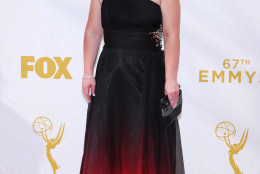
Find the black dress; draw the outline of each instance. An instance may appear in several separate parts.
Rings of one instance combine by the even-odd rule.
[[[162,29],[162,16],[160,6],[149,0],[103,0],[101,10],[102,24],[104,31],[104,40],[105,44],[99,57],[95,77],[96,81],[95,96],[91,96],[91,102],[88,106],[84,148],[81,165],[80,174],[184,174],[184,168],[178,119],[166,130],[163,129],[162,124],[160,106],[160,98],[164,91],[164,52],[161,47]]]

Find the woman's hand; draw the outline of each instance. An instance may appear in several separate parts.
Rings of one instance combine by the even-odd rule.
[[[84,92],[85,95],[89,101],[90,102],[91,102],[91,98],[90,96],[89,89],[91,89],[91,94],[95,96],[95,90],[96,82],[95,78],[91,78],[87,79],[83,79],[82,84],[82,88]]]
[[[168,95],[169,100],[172,107],[174,108],[176,106],[179,96],[179,85],[177,81],[178,80],[166,80],[165,83],[165,92],[164,90],[165,95]]]

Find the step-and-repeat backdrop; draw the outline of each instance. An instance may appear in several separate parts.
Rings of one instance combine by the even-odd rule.
[[[79,173],[80,166],[83,150],[88,102],[82,91],[81,85],[83,72],[83,43],[84,31],[88,17],[90,1],[76,0],[1,0],[0,13],[0,119],[0,174],[75,174]],[[231,0],[227,1],[217,0],[206,1],[202,0],[181,0],[181,47],[178,79],[183,91],[183,107],[182,114],[179,120],[183,149],[186,174],[260,174],[260,47],[260,0]],[[102,39],[99,54],[103,45]]]

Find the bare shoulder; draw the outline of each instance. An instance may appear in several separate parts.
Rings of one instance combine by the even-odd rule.
[[[161,7],[165,8],[169,7],[167,8],[178,8],[180,5],[180,1],[178,0],[155,0],[153,1],[158,1],[161,5]]]
[[[93,4],[95,6],[99,5],[100,7],[101,5],[103,0],[90,0],[90,4],[92,5]]]

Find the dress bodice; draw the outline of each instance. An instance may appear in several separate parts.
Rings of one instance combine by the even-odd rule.
[[[101,16],[102,26],[104,30],[116,30],[139,31],[155,31],[159,29],[162,22],[162,15],[160,6],[154,2],[150,0],[102,0],[101,11]]]

